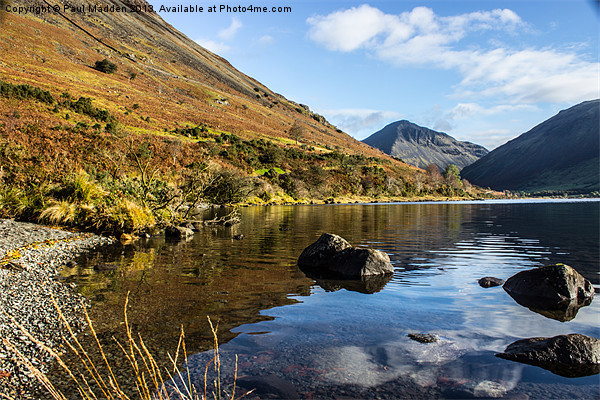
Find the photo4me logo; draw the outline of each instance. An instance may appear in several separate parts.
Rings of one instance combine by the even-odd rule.
[[[65,2],[61,4],[51,4],[44,0],[42,4],[34,5],[13,5],[6,1],[0,0],[1,7],[0,11],[24,15],[25,14],[62,13],[110,13],[133,12],[137,13],[144,12],[183,13],[201,13],[205,12],[212,13],[288,13],[292,11],[292,7],[286,6],[258,6],[251,4],[245,5],[215,4],[207,6],[201,6],[192,3],[188,4],[154,6],[146,3],[144,4],[119,6],[114,4],[91,3],[85,4],[74,4],[69,2]]]

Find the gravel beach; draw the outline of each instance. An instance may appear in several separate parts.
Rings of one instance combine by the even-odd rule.
[[[14,322],[15,320],[35,338],[47,346],[60,351],[62,341],[61,336],[68,334],[56,311],[51,299],[55,299],[70,325],[80,329],[83,325],[81,303],[85,299],[76,292],[74,286],[63,284],[58,279],[58,271],[77,256],[93,248],[112,243],[112,239],[88,233],[72,232],[6,219],[0,219],[0,398],[28,399],[35,398],[33,394],[38,384],[36,379],[16,361],[14,351],[7,348],[6,342],[10,343],[32,363],[39,370],[46,372],[52,360],[39,346],[31,341]]]

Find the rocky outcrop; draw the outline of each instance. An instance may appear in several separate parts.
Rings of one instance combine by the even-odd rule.
[[[564,264],[558,264],[533,269],[520,272],[508,279],[503,286],[504,290],[518,303],[550,318],[566,321],[574,318],[579,308],[590,304],[594,295],[594,288],[590,281],[586,279],[571,267]]]
[[[509,345],[503,353],[496,354],[496,356],[505,359],[542,367],[558,375],[569,377],[579,377],[592,375],[600,373],[600,340],[582,334],[571,334],[567,335],[561,335],[549,338],[538,337],[519,340]]]
[[[498,278],[492,277],[486,277],[479,279],[478,282],[480,286],[486,288],[498,286],[504,284],[504,280]]]
[[[361,248],[354,248],[344,239],[337,235],[324,233],[317,241],[306,248],[301,254],[298,260],[298,266],[310,274],[321,278],[342,279],[359,279],[369,276],[391,274],[393,273],[393,267],[387,254],[377,250]]]

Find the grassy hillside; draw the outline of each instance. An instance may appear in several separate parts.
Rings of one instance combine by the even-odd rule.
[[[0,48],[0,215],[120,231],[139,231],[158,222],[190,217],[187,211],[200,202],[212,203],[322,201],[335,197],[375,198],[471,195],[457,179],[445,180],[393,159],[343,133],[304,105],[296,104],[233,68],[227,61],[201,47],[165,23],[155,13],[37,14],[1,13]],[[40,4],[24,0],[11,2],[12,6]],[[106,4],[125,5],[117,0],[104,0]],[[75,5],[88,3],[75,0]]]

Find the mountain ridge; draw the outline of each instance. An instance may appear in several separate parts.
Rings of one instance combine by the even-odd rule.
[[[401,159],[409,164],[425,169],[430,164],[435,164],[439,169],[444,170],[448,164],[454,164],[461,168],[470,164],[489,152],[484,147],[470,142],[462,142],[445,133],[432,130],[418,125],[406,120],[401,120],[389,124],[362,141],[394,157]]]

